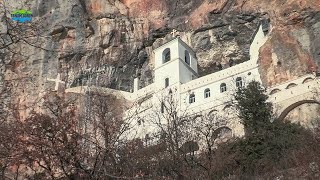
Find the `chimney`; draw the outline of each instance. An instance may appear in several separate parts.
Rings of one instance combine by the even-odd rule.
[[[134,81],[134,92],[137,92],[139,89],[139,78],[135,78]]]

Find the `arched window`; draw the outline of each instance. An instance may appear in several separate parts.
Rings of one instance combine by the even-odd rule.
[[[242,78],[241,77],[237,77],[236,80],[236,87],[239,87],[237,88],[242,87],[243,83],[242,82]]]
[[[169,86],[169,78],[166,78],[165,81],[165,88]]]
[[[302,83],[303,84],[309,82],[313,80],[313,78],[309,77],[305,79],[304,79]]]
[[[190,55],[188,51],[186,49],[185,51],[185,61],[190,67]]]
[[[282,91],[279,89],[275,89],[271,90],[272,91],[268,94],[271,95],[272,95],[276,93]]]
[[[234,64],[234,63],[233,59],[230,59],[229,61],[229,65],[231,68]]]
[[[213,135],[215,143],[220,144],[218,143],[226,142],[232,138],[232,131],[229,127],[225,126],[223,126],[218,128],[214,131],[214,135]]]
[[[216,109],[214,109],[212,110],[207,114],[210,116],[218,112]]]
[[[224,113],[228,115],[233,112],[233,106],[230,104],[227,105],[222,109]]]
[[[220,86],[220,92],[222,93],[226,91],[227,89],[225,82],[224,84],[223,82]]]
[[[163,63],[165,63],[171,60],[171,53],[169,48],[166,48],[163,52],[162,56],[163,54]]]
[[[294,83],[290,83],[286,88],[287,89],[289,89],[296,86],[298,85]]]
[[[189,102],[190,104],[195,102],[195,95],[194,94],[190,94],[189,98]]]
[[[204,94],[204,98],[206,98],[210,97],[210,89],[208,87],[206,90],[205,88]]]
[[[193,120],[196,121],[200,122],[202,120],[203,116],[201,115],[195,115],[197,116],[193,117]]]
[[[233,106],[231,104],[227,104],[223,109],[223,111],[225,111],[231,108]]]

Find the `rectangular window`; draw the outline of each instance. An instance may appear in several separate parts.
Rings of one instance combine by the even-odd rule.
[[[211,97],[210,96],[210,91],[206,91],[205,94],[205,98]]]
[[[226,86],[221,86],[220,89],[221,93],[226,91],[227,90]]]
[[[190,104],[195,102],[195,95],[193,94],[192,93],[189,97],[189,102]]]
[[[236,87],[242,87],[242,81],[237,81],[236,83]]]
[[[145,137],[145,141],[146,145],[149,145],[150,141],[149,142],[150,138],[149,134],[146,134]]]
[[[164,108],[165,110],[164,104],[165,103],[161,102],[161,113],[164,113]]]
[[[165,88],[169,86],[169,78],[166,78],[165,81]]]

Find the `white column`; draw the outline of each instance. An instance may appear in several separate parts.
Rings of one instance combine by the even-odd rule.
[[[134,92],[137,92],[139,89],[139,78],[135,78],[134,81]]]

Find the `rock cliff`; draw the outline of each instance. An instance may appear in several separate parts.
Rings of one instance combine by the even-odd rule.
[[[262,48],[260,54],[260,59],[262,79],[265,85],[273,85],[308,73],[317,72],[320,61],[320,1],[316,0],[156,0],[39,0],[31,1],[23,0],[21,1],[6,1],[8,11],[24,8],[33,11],[33,20],[38,23],[38,31],[42,38],[41,49],[26,44],[17,46],[23,55],[13,55],[9,53],[5,55],[14,60],[5,71],[5,79],[11,82],[15,100],[22,107],[28,107],[33,98],[56,88],[55,81],[49,80],[58,78],[66,83],[60,83],[67,88],[80,85],[91,84],[123,90],[130,91],[133,85],[133,78],[139,76],[141,80],[141,87],[153,82],[153,57],[152,50],[177,35],[178,35],[198,53],[200,75],[205,75],[244,61],[249,60],[249,47],[256,30],[262,19],[269,19],[271,25],[270,38]]]

